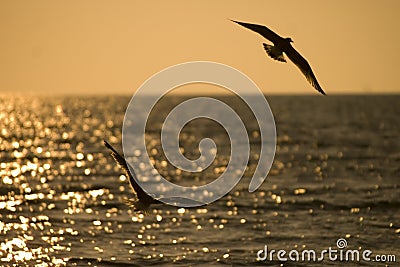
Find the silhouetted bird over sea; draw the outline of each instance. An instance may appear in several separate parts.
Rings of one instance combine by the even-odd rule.
[[[132,207],[136,211],[143,213],[147,213],[151,204],[161,204],[162,202],[149,195],[140,187],[136,181],[137,179],[135,173],[130,171],[127,163],[124,157],[119,154],[108,142],[104,140],[104,144],[107,148],[111,150],[111,154],[116,163],[124,170],[125,174],[129,179],[129,182],[132,188],[136,195],[136,199],[130,199],[126,201],[128,205]]]
[[[135,198],[129,199],[125,202],[136,212],[145,214],[149,212],[149,209],[152,204],[161,204],[168,203],[172,205],[186,207],[196,207],[205,205],[206,204],[192,199],[177,196],[175,197],[155,198],[155,197],[145,192],[137,182],[137,178],[135,173],[132,167],[130,167],[124,157],[115,150],[108,142],[104,140],[104,145],[111,151],[111,155],[115,161],[125,173],[125,175],[129,178],[129,182],[136,196]]]
[[[293,42],[291,38],[284,38],[280,36],[265,26],[260,25],[241,22],[233,20],[232,21],[242,26],[258,33],[273,43],[275,45],[270,45],[263,43],[264,48],[270,57],[281,62],[286,62],[285,58],[283,54],[284,52],[290,60],[298,67],[305,76],[309,83],[317,90],[325,96],[325,93],[319,84],[307,60],[303,57],[292,47],[291,42]]]

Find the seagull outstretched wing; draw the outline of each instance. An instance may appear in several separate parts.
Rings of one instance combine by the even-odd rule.
[[[241,22],[233,20],[232,21],[242,26],[258,33],[273,43],[278,42],[283,38],[265,26],[261,25],[254,24]]]
[[[291,45],[284,51],[287,56],[301,71],[305,76],[308,82],[319,92],[324,95],[325,95],[325,93],[319,84],[311,68],[311,67],[305,58],[300,55],[302,54],[298,53]]]

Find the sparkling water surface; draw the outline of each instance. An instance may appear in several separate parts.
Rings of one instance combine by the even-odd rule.
[[[148,215],[135,214],[123,201],[133,195],[126,178],[102,143],[104,138],[121,151],[122,121],[130,96],[114,96],[88,97],[76,96],[60,97],[0,96],[0,262],[2,266],[169,266],[173,264],[183,266],[321,266],[320,262],[307,262],[257,261],[257,252],[267,245],[269,249],[297,250],[337,248],[336,241],[345,237],[349,249],[371,250],[373,254],[396,255],[397,263],[351,262],[345,266],[396,266],[400,260],[400,95],[388,96],[276,96],[268,97],[276,122],[278,143],[274,164],[265,183],[254,193],[248,193],[248,184],[257,164],[260,136],[256,123],[250,113],[233,97],[219,97],[240,111],[247,128],[251,144],[251,156],[245,176],[237,186],[225,197],[205,207],[187,209],[170,206],[154,206]],[[156,116],[150,118],[147,131],[148,151],[155,165],[163,176],[180,185],[205,184],[215,179],[224,171],[230,155],[229,139],[221,126],[212,122],[199,120],[184,128],[180,138],[182,149],[188,158],[199,157],[198,142],[205,137],[213,138],[218,145],[217,157],[204,173],[189,174],[176,169],[167,162],[162,152],[159,136],[162,120],[172,107],[187,97],[181,96],[168,96],[157,107]],[[343,266],[343,262],[326,260],[322,264]]]

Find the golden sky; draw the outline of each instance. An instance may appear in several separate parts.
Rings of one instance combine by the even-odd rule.
[[[307,82],[299,70],[290,62],[285,64],[274,61],[267,56],[262,47],[263,37],[233,23],[229,19],[266,25],[283,37],[291,37],[294,41],[293,45],[310,63],[322,87],[327,94],[348,93],[400,93],[399,65],[400,59],[400,21],[399,16],[400,0],[337,0],[333,1],[307,0],[276,1],[262,0],[258,1],[210,0],[194,1],[188,0],[152,1],[120,0],[112,1],[86,0],[82,1],[12,1],[0,0],[0,92],[65,93],[88,93],[131,94],[150,76],[169,66],[189,61],[214,61],[229,65],[248,75],[266,94],[283,93],[305,93],[318,94]]]

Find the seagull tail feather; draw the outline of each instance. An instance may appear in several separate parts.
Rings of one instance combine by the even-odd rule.
[[[141,201],[137,199],[127,199],[126,198],[125,203],[134,210],[134,212],[145,214],[149,214],[150,212],[150,208],[149,210],[150,205]]]
[[[286,60],[281,52],[277,54],[275,50],[274,52],[274,46],[263,43],[264,48],[266,52],[269,56],[275,60],[282,62],[286,62]]]

